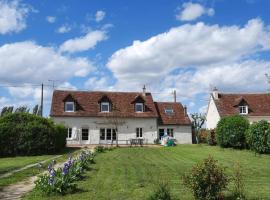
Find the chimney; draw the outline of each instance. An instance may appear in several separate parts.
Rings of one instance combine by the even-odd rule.
[[[174,102],[176,102],[176,90],[174,90],[173,93],[174,98]]]
[[[214,99],[217,100],[219,97],[219,93],[217,88],[215,86],[212,93]]]
[[[143,96],[146,96],[146,89],[145,84],[142,89],[143,89]]]
[[[184,108],[184,116],[187,116],[187,108],[185,104],[183,108]]]

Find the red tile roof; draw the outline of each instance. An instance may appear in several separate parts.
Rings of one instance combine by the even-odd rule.
[[[242,103],[247,104],[248,106],[249,111],[248,115],[251,116],[270,116],[270,94],[229,94],[219,93],[219,98],[215,100],[214,100],[217,107],[219,113],[221,117],[231,115],[239,114],[239,110],[238,106]]]
[[[117,112],[114,112],[113,116],[124,117],[158,117],[155,105],[154,104],[151,93],[147,93],[143,97],[142,93],[134,92],[101,92],[79,91],[64,91],[56,90],[53,94],[51,110],[50,116],[55,117],[72,116],[93,117],[100,117],[109,116],[113,113],[104,113],[100,112],[100,108],[99,101],[100,99],[105,98],[109,99],[115,108],[116,108]],[[64,104],[66,99],[71,100],[73,99],[76,103],[76,108],[79,108],[74,112],[64,112]],[[145,112],[140,113],[136,113],[134,109],[134,101],[136,98],[139,100],[143,98],[145,105]],[[137,98],[140,96],[142,98]]]
[[[191,122],[187,114],[185,114],[186,110],[185,112],[184,108],[181,103],[177,102],[178,103],[172,102],[155,102],[156,108],[158,112],[159,116],[159,118],[158,123],[161,125],[191,125]],[[165,109],[169,109],[168,108],[173,110],[173,113],[171,114],[167,114],[165,113]]]

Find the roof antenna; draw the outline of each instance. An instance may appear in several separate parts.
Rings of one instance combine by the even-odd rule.
[[[144,84],[142,90],[143,88],[143,96],[147,95],[146,94],[146,88]]]

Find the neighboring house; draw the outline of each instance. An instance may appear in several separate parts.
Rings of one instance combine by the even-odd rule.
[[[64,91],[56,90],[53,94],[51,110],[50,115],[55,122],[63,124],[67,127],[68,131],[67,136],[67,144],[81,145],[88,144],[106,144],[110,143],[127,144],[130,139],[143,138],[145,143],[153,144],[155,139],[159,138],[165,134],[173,136],[177,141],[177,143],[192,143],[191,122],[187,114],[187,110],[180,103],[172,102],[154,102],[151,93],[141,92],[106,92],[72,91]]]
[[[248,119],[250,123],[256,122],[262,120],[270,121],[270,93],[260,94],[235,94],[221,93],[215,88],[210,96],[210,100],[208,106],[206,117],[206,129],[212,129],[216,128],[218,121],[223,117],[233,115],[240,115],[244,116]]]

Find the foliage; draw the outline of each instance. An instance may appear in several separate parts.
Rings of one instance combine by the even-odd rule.
[[[230,116],[222,118],[218,123],[216,131],[217,140],[218,144],[222,147],[226,147],[241,148],[245,147],[245,134],[249,127],[249,123],[247,119],[242,116],[238,115],[233,115],[235,116]]]
[[[40,190],[43,193],[47,194],[47,195],[55,193],[64,194],[75,191],[77,187],[75,183],[75,181],[79,180],[82,178],[82,174],[86,171],[85,170],[89,169],[89,164],[93,163],[93,154],[87,151],[88,152],[84,151],[79,155],[79,157],[73,160],[70,156],[68,160],[61,169],[61,167],[57,168],[59,169],[54,169],[54,164],[56,163],[50,163],[48,167],[48,173],[41,175],[37,181],[35,182],[36,186],[36,189]]]
[[[61,125],[55,125],[51,120],[37,116],[27,113],[11,113],[0,118],[0,156],[28,155],[36,155],[56,153],[65,147],[66,141],[66,129]]]
[[[199,143],[207,143],[207,141],[208,131],[204,129],[203,129],[199,132],[198,136],[199,140]]]
[[[239,162],[236,162],[233,171],[233,175],[232,179],[234,187],[233,192],[233,197],[238,200],[243,200],[245,199],[244,188],[244,182],[243,177],[244,179],[243,171],[242,167]]]
[[[105,147],[103,146],[96,146],[95,148],[95,152],[100,153],[106,152],[105,151]]]
[[[264,120],[263,120],[250,125],[249,131],[248,129],[246,136],[248,145],[250,148],[251,149],[258,153],[270,153],[270,123]]]
[[[149,200],[170,200],[172,199],[170,191],[168,184],[169,183],[162,182],[160,183],[159,183],[157,188],[155,192],[147,199]]]
[[[225,169],[219,166],[217,160],[215,160],[211,157],[210,156],[202,162],[193,167],[191,173],[184,175],[183,180],[185,185],[193,191],[193,196],[194,194],[195,199],[202,200],[213,200],[218,199],[221,195],[222,190],[226,188],[228,183],[228,179],[226,174],[224,173]]]
[[[195,131],[196,143],[199,143],[199,134],[203,125],[204,125],[206,118],[206,116],[202,114],[196,113],[192,114],[191,115],[192,120],[193,118],[192,123],[193,127]]]
[[[216,145],[217,143],[216,138],[216,134],[214,128],[213,130],[209,130],[208,132],[207,139],[207,143],[212,146]]]

